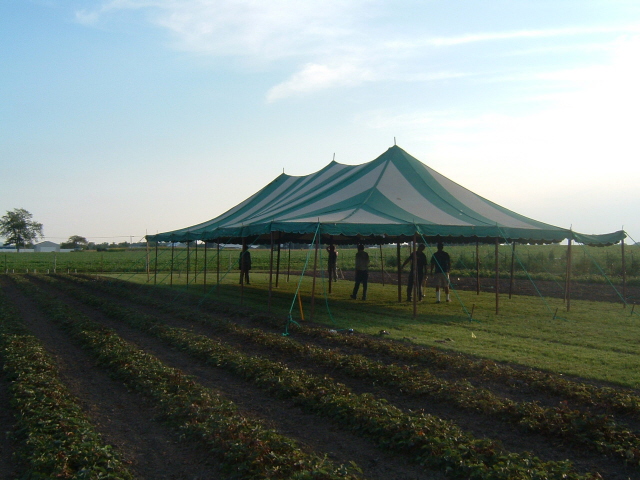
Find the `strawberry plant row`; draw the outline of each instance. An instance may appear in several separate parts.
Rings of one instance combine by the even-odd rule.
[[[355,378],[369,378],[379,384],[398,389],[408,394],[428,397],[453,404],[458,408],[475,411],[512,422],[526,429],[554,437],[560,437],[603,453],[615,456],[632,465],[640,463],[640,438],[625,426],[619,425],[609,416],[593,414],[570,408],[565,404],[553,408],[541,406],[533,402],[519,402],[499,397],[488,390],[476,388],[467,382],[453,382],[440,379],[427,372],[371,360],[361,355],[347,355],[308,344],[302,344],[287,337],[271,334],[258,329],[251,329],[207,316],[194,316],[192,311],[179,312],[173,309],[174,313],[188,320],[196,319],[203,322],[214,323],[217,329],[240,336],[273,351],[277,350],[294,358],[307,358],[317,363],[342,371]],[[70,287],[76,297],[112,316],[146,328],[156,327],[156,318],[118,306],[114,303]]]
[[[303,407],[338,421],[342,426],[375,439],[382,447],[411,454],[422,464],[445,470],[451,476],[467,478],[595,478],[571,472],[569,462],[544,462],[527,454],[521,455],[505,452],[493,441],[473,438],[451,423],[426,414],[407,414],[370,394],[356,395],[330,378],[311,375],[303,370],[290,368],[283,364],[258,357],[246,355],[225,344],[185,330],[168,327],[153,317],[144,315],[75,289],[74,296],[98,308],[111,317],[122,320],[194,355],[218,367],[224,368],[250,380],[281,397],[291,398]]]
[[[395,342],[386,341],[361,335],[335,335],[325,328],[290,325],[296,336],[304,336],[308,338],[321,338],[326,341],[371,353],[380,354],[399,360],[413,363],[418,362],[428,367],[477,378],[484,378],[493,382],[500,382],[512,388],[520,386],[530,391],[535,390],[555,395],[594,408],[600,408],[619,413],[640,416],[640,396],[630,390],[609,388],[570,380],[552,373],[529,369],[518,369],[489,360],[481,359],[473,359],[432,348],[423,348]],[[121,295],[135,295],[137,301],[148,301],[156,306],[171,309],[176,307],[165,302],[153,301],[155,291],[151,286],[137,284],[135,294],[126,282],[116,281],[96,281],[94,276],[93,284],[117,292]],[[240,312],[235,308],[219,304],[205,303],[206,307],[223,314],[236,314],[247,316],[246,312]],[[252,314],[263,323],[269,323],[276,327],[282,327],[282,321],[263,314]],[[79,275],[65,278],[91,278]],[[148,293],[149,297],[142,299],[142,292]],[[187,301],[183,296],[179,301]]]
[[[59,378],[56,366],[39,341],[26,330],[17,311],[11,307],[0,291],[0,357],[9,385],[12,407],[17,411],[16,438],[20,446],[17,454],[24,467],[23,478],[37,478],[127,480],[133,477],[115,451],[104,443],[92,424],[82,411],[76,398],[71,395]]]
[[[203,387],[180,371],[166,366],[156,358],[124,341],[114,332],[96,323],[25,280],[16,278],[16,282],[23,292],[35,301],[47,315],[66,330],[76,340],[96,356],[101,364],[130,387],[154,399],[169,423],[178,428],[182,433],[207,444],[226,466],[241,478],[270,479],[356,480],[359,476],[355,471],[358,467],[335,466],[324,457],[303,452],[292,440],[277,433],[258,422],[240,415],[235,405],[212,391]]]

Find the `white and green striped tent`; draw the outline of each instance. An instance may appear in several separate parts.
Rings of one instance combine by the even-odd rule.
[[[179,242],[199,240],[221,243],[267,243],[271,241],[309,243],[319,234],[322,243],[351,244],[358,242],[373,244],[395,243],[411,240],[416,233],[423,241],[453,243],[488,242],[551,243],[569,239],[582,243],[605,245],[622,241],[626,235],[623,231],[597,235],[585,235],[528,218],[481,197],[438,173],[397,146],[393,146],[373,161],[359,165],[344,165],[333,161],[318,172],[304,176],[280,175],[262,189],[230,210],[209,221],[182,229],[146,236],[149,241]]]

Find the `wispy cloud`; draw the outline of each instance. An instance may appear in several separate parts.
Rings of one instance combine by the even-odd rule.
[[[255,0],[109,0],[93,10],[77,11],[77,21],[90,25],[108,21],[121,11],[141,11],[146,21],[169,32],[175,49],[221,57],[240,57],[246,62],[266,64],[287,60],[292,62],[290,75],[265,93],[267,101],[274,102],[290,96],[298,96],[336,87],[350,87],[370,82],[387,80],[420,81],[480,75],[480,70],[458,67],[453,56],[446,68],[433,65],[430,59],[446,49],[490,42],[499,42],[509,48],[493,52],[495,56],[509,56],[508,51],[526,55],[531,44],[516,44],[516,40],[571,38],[599,34],[618,35],[640,33],[640,25],[571,27],[550,29],[527,29],[444,36],[424,35],[407,35],[400,24],[385,24],[384,33],[377,29],[384,16],[384,3],[373,0],[302,2],[295,0],[275,0],[267,2]],[[549,49],[566,49],[566,45],[559,41],[557,46],[544,46]],[[509,76],[502,72],[498,75],[503,79]],[[465,57],[464,53],[457,52],[457,57]],[[593,37],[588,42],[593,49]]]

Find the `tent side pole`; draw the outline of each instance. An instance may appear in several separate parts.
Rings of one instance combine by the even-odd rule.
[[[566,275],[565,296],[565,300],[567,311],[570,311],[570,300],[571,286],[572,264],[572,240],[571,237],[568,241],[567,257],[566,259],[567,263],[566,268]]]
[[[495,286],[496,314],[499,314],[499,239],[497,236],[495,239]]]
[[[480,293],[480,268],[479,247],[479,241],[476,241],[476,294],[479,295]]]
[[[384,262],[383,253],[382,244],[379,245],[380,252],[381,268],[382,282],[382,286],[386,285],[385,284],[384,273]]]
[[[622,283],[623,306],[625,309],[627,304],[626,271],[625,247],[624,238],[621,242],[621,251]]]
[[[397,271],[397,284],[398,302],[401,303],[402,301],[402,281],[401,258],[401,245],[399,240],[397,243],[396,255]]]
[[[187,248],[186,267],[186,285],[187,289],[189,285],[189,279],[190,259],[190,245],[191,241],[187,240]]]
[[[204,255],[203,264],[204,262],[203,269],[203,288],[206,293],[207,277],[207,266],[208,268],[207,261],[207,242],[205,239],[204,244]]]
[[[334,268],[332,268],[329,262],[331,253],[329,250],[327,250],[328,254],[327,262],[328,284],[328,294],[332,294],[333,278],[333,274]],[[333,237],[331,236],[329,240],[329,246],[333,245]],[[335,271],[337,271],[337,257],[336,255],[336,260]]]
[[[417,294],[418,290],[417,279],[417,235],[418,234],[414,233],[413,240],[413,248],[412,246],[413,254],[412,262],[413,278],[413,286],[412,290],[413,300],[413,317],[415,318],[417,315]]]
[[[147,283],[151,282],[150,281],[150,257],[149,242],[147,238],[146,243],[146,265]]]
[[[516,244],[515,240],[512,244],[512,249],[511,264],[510,275],[509,294],[508,298],[511,299],[514,281],[514,277],[515,257]]]
[[[312,285],[311,298],[310,321],[313,321],[315,305],[315,292],[317,271],[318,261],[318,256],[320,236],[318,233],[317,238],[315,243],[315,247],[314,264]]]
[[[288,283],[290,278],[291,260],[291,242],[288,242],[288,257],[287,276],[287,283]]]
[[[174,258],[174,254],[175,242],[172,242],[171,253],[170,275],[170,286],[174,285],[173,284],[173,276]]]
[[[198,240],[195,240],[195,251],[194,270],[194,277],[193,281],[195,286],[197,281],[198,265]]]
[[[156,239],[155,251],[155,255],[154,274],[154,285],[158,284],[157,283],[158,260],[158,242]]]
[[[243,306],[244,292],[244,279],[245,275],[242,267],[244,259],[243,254],[244,256],[246,245],[246,238],[243,237],[242,242],[242,247],[241,251],[239,264],[240,274],[240,305]]]
[[[276,269],[275,288],[277,289],[279,286],[279,277],[281,261],[281,233],[280,231],[278,235],[277,252]]]
[[[271,311],[272,297],[273,283],[273,265],[274,257],[273,253],[274,249],[274,239],[273,230],[270,233],[270,257],[269,274],[268,307],[268,313],[272,312]]]

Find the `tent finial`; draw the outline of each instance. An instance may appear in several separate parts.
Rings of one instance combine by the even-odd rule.
[[[333,161],[335,161],[335,151],[333,154]]]
[[[398,145],[396,143],[396,138],[394,135],[394,146]]]

